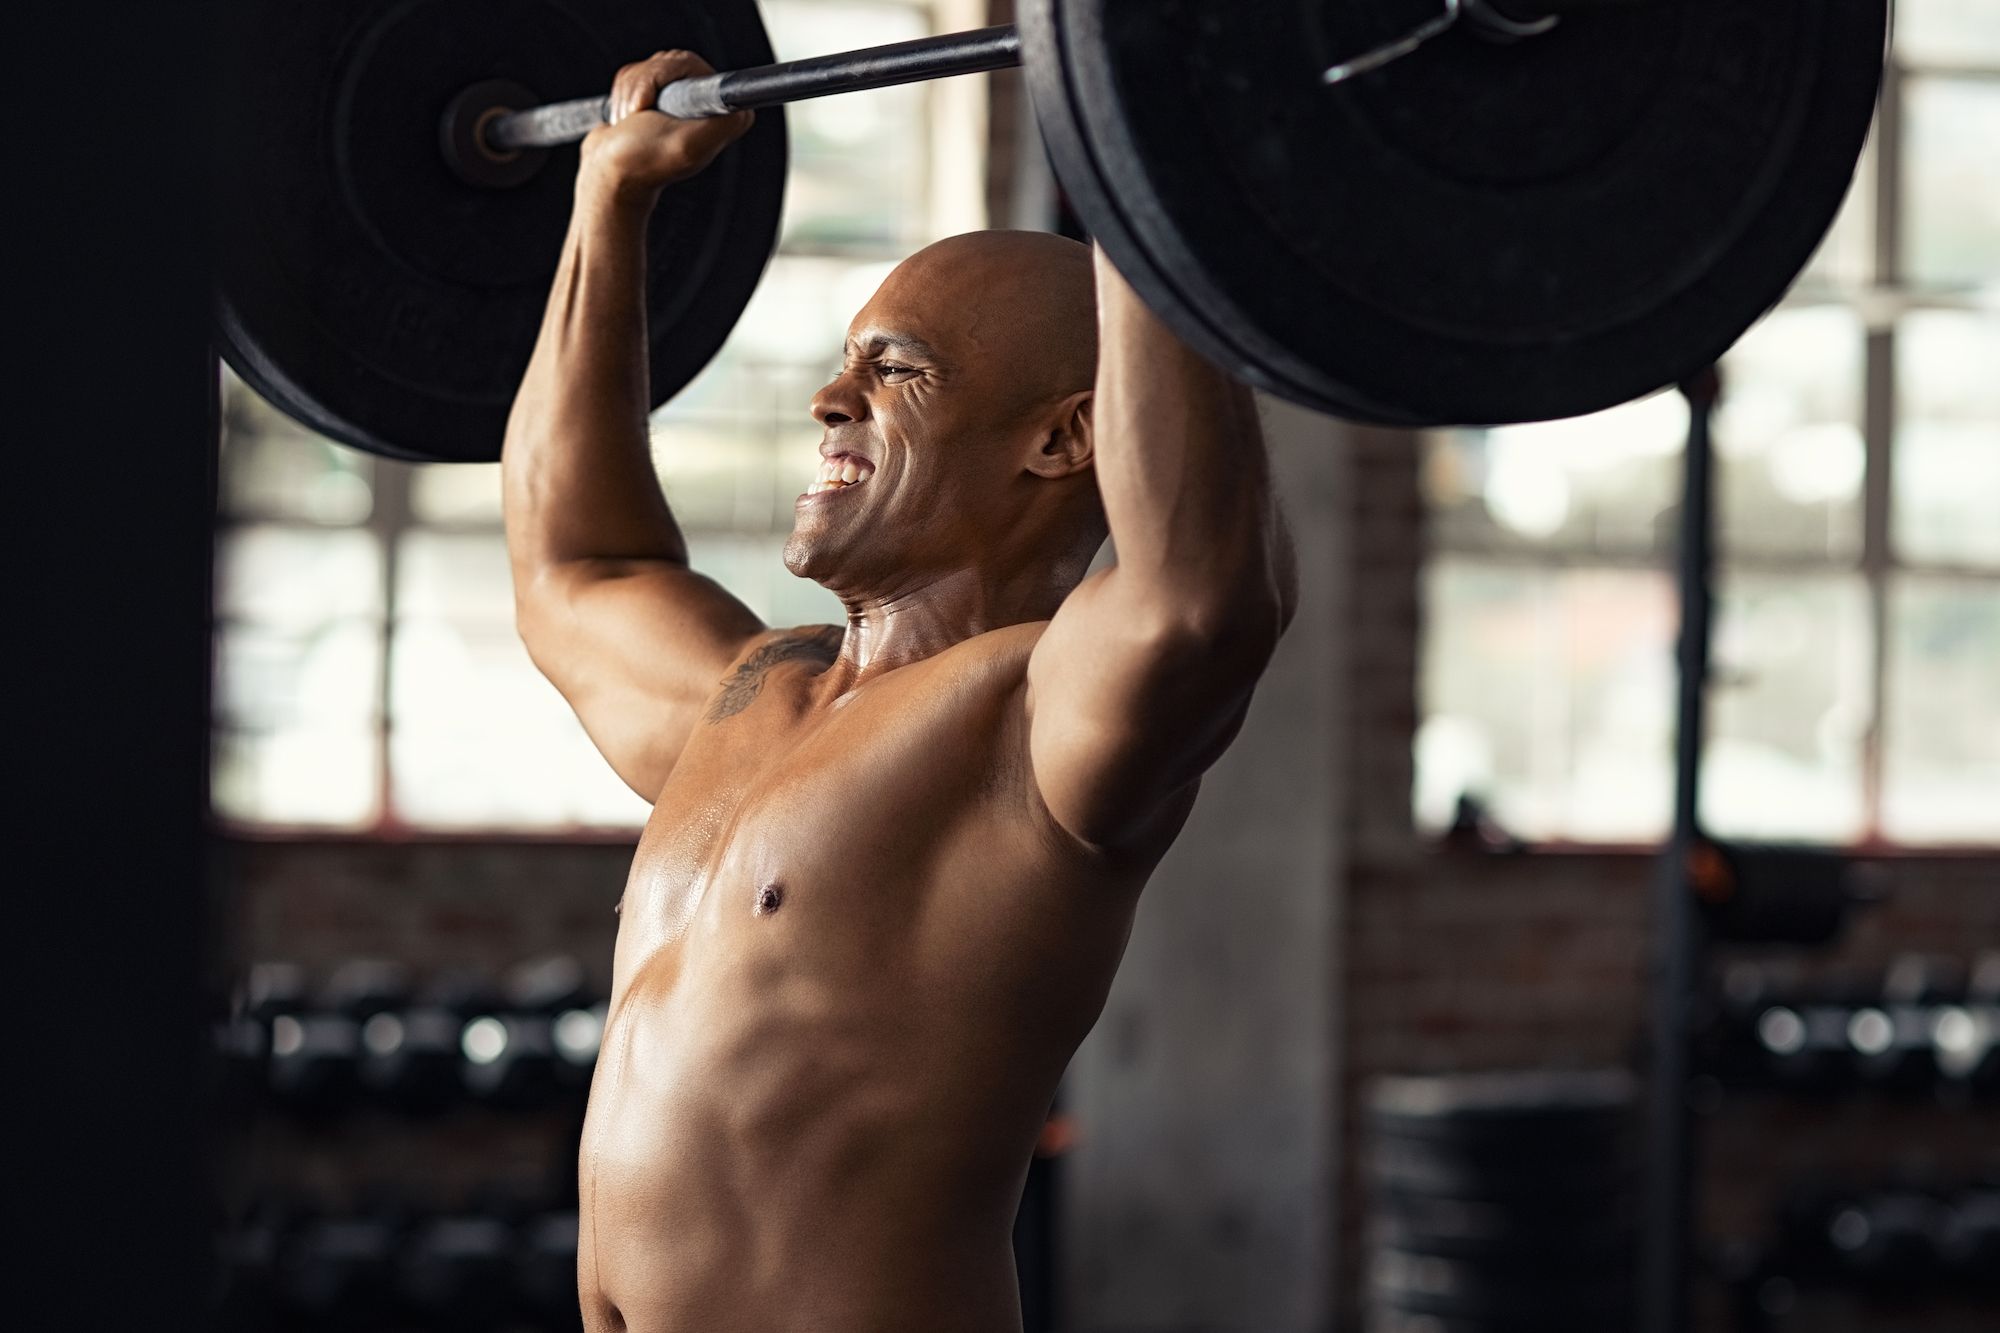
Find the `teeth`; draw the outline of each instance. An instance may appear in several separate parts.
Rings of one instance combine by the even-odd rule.
[[[872,465],[863,460],[847,457],[834,460],[824,460],[820,466],[816,479],[808,488],[807,494],[816,494],[856,484],[869,478],[873,471]]]

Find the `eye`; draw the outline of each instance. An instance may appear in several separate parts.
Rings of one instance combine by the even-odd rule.
[[[906,377],[918,373],[914,368],[891,363],[883,363],[878,366],[878,373],[886,380],[893,382],[898,382],[898,377]]]

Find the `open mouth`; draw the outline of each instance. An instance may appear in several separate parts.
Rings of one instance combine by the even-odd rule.
[[[840,454],[823,460],[814,481],[804,493],[809,496],[844,489],[861,484],[873,475],[874,466],[866,460],[853,455]]]

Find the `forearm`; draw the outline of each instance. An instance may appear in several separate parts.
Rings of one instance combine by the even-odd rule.
[[[1094,407],[1095,470],[1117,556],[1122,596],[1200,617],[1255,610],[1288,599],[1289,552],[1270,488],[1269,466],[1254,401],[1248,389],[1214,368],[1177,338],[1139,299],[1100,251],[1096,256],[1100,330],[1099,366]]]
[[[646,229],[651,196],[621,195],[586,171],[578,179],[575,207],[539,336],[509,420],[503,451],[504,510],[509,548],[518,582],[568,562],[593,559],[686,561],[686,547],[666,504],[650,455],[647,427],[649,392],[644,298]]]

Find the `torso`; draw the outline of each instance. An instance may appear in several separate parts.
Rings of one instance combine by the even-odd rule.
[[[580,1281],[587,1327],[636,1333],[1018,1331],[1010,1229],[1028,1159],[1063,1067],[1101,1010],[1142,883],[1187,813],[1182,802],[1139,850],[1110,857],[1074,843],[1041,809],[1027,761],[1024,666],[1041,625],[995,630],[841,692],[833,632],[792,631],[759,639],[720,688],[657,800],[623,897],[611,1007],[582,1143]]]

